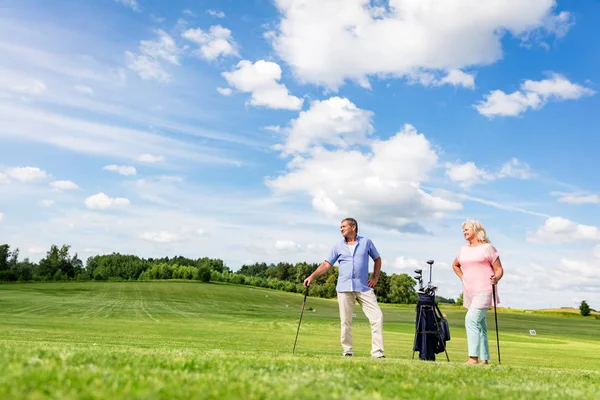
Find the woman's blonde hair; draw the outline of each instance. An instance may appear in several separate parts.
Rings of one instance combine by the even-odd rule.
[[[485,228],[481,222],[473,219],[467,219],[466,221],[462,223],[461,228],[462,229],[464,229],[465,225],[471,225],[479,241],[483,243],[490,243],[490,241],[488,237],[487,236]]]

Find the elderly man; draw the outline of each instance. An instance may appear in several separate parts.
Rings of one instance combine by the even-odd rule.
[[[352,327],[352,316],[356,300],[371,323],[372,343],[371,356],[377,358],[385,358],[383,347],[383,314],[379,306],[373,289],[377,283],[381,268],[381,258],[373,242],[369,239],[358,235],[358,222],[352,218],[346,218],[341,223],[340,229],[344,239],[334,245],[329,256],[304,282],[305,287],[309,286],[313,279],[329,270],[335,263],[339,261],[339,274],[336,288],[339,306],[341,325],[341,343],[344,356],[353,356]],[[374,272],[372,278],[368,280],[368,273],[369,257],[374,260]]]

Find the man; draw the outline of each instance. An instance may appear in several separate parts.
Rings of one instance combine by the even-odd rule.
[[[381,266],[381,258],[372,241],[367,238],[358,235],[358,222],[352,218],[346,218],[341,223],[340,229],[344,239],[334,245],[329,256],[304,282],[304,286],[308,287],[313,279],[328,271],[339,260],[339,274],[336,288],[339,306],[341,325],[341,343],[344,356],[353,356],[352,327],[352,316],[356,300],[371,323],[372,343],[371,356],[377,358],[385,358],[383,350],[383,314],[379,306],[373,289],[376,285],[379,277]],[[368,271],[369,257],[374,260],[374,271],[372,279],[368,279]]]

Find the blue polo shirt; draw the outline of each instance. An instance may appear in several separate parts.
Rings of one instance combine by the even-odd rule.
[[[345,239],[339,242],[334,245],[329,256],[325,260],[333,266],[338,260],[339,264],[339,274],[336,289],[339,292],[365,292],[372,289],[367,286],[369,258],[375,260],[380,256],[375,246],[371,240],[362,236],[358,236],[356,245],[352,253]]]

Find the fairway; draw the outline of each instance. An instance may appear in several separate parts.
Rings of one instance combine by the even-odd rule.
[[[355,358],[341,357],[337,300],[308,297],[295,355],[292,351],[303,295],[235,285],[170,282],[110,282],[3,284],[0,288],[0,398],[242,398],[365,398],[456,399],[479,398],[496,399],[599,398],[600,372],[600,319],[504,311],[499,313],[502,366],[498,366],[493,310],[487,315],[492,361],[490,366],[464,366],[466,347],[462,307],[441,307],[448,316],[452,338],[448,345],[450,364],[441,353],[436,362],[411,361],[414,332],[414,306],[383,305],[386,360],[370,359],[370,327],[358,305],[353,329]],[[529,329],[536,329],[537,336],[530,336]]]

